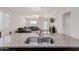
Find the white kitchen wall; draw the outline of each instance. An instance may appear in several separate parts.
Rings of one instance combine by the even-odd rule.
[[[72,12],[71,15],[71,36],[76,38],[79,39],[79,8],[72,8],[71,11]]]
[[[79,26],[78,28],[79,24],[79,8],[78,7],[72,8],[71,7],[69,8],[65,7],[67,8],[62,8],[60,12],[59,10],[59,14],[58,12],[56,16],[58,21],[59,32],[62,33],[63,29],[62,31],[62,19],[63,21],[62,16],[63,14],[69,12],[71,12],[71,17],[69,18],[71,18],[70,22],[71,28],[70,27],[71,33],[69,36],[71,36],[75,38],[79,39]],[[64,34],[65,34],[65,33],[64,32]]]

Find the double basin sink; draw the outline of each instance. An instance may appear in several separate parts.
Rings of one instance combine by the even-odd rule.
[[[25,42],[27,44],[53,44],[54,42],[52,38],[50,37],[28,37]]]

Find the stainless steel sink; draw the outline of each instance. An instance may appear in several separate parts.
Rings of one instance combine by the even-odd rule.
[[[53,44],[54,43],[52,38],[50,37],[30,37],[26,39],[25,43],[28,44]]]

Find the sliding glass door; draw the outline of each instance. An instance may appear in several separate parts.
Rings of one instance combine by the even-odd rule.
[[[1,34],[0,41],[0,47],[1,47],[6,45],[6,47],[9,42],[10,44],[10,32],[9,34],[10,30],[10,15],[8,14],[0,13],[0,30]]]
[[[3,19],[3,31],[2,35],[4,40],[4,45],[9,45],[10,41],[10,15],[8,14],[4,14]]]
[[[1,33],[2,35],[3,25],[3,13],[0,12],[0,45],[2,48],[3,44],[3,39]]]

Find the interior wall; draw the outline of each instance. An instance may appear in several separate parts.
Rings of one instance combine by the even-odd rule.
[[[63,19],[62,19],[62,16],[64,13],[66,13],[66,12],[71,12],[71,20],[70,20],[70,25],[71,25],[70,31],[71,30],[71,34],[69,36],[72,36],[72,37],[79,39],[79,28],[78,25],[79,25],[79,8],[77,7],[72,8],[70,7],[70,8],[62,8],[62,10],[58,13],[58,15],[56,16],[58,21],[58,20],[60,25],[57,26],[59,27],[61,33],[63,33],[62,31],[64,30],[62,30],[62,21]],[[60,23],[61,23],[61,24]],[[60,26],[61,25],[61,26]],[[64,34],[65,34],[65,33]]]
[[[55,24],[57,31],[57,33],[60,33],[58,34],[62,33],[62,21],[61,17],[60,12],[57,12],[55,15]]]
[[[71,11],[72,11],[71,18],[71,26],[72,24],[71,29],[71,36],[76,38],[79,39],[79,8],[77,6],[76,8],[72,8]]]

